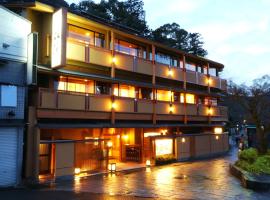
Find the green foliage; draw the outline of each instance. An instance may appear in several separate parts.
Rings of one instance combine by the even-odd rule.
[[[244,150],[239,153],[239,159],[242,160],[243,160],[251,164],[251,163],[255,162],[255,161],[258,157],[258,153],[256,149],[254,148],[251,148]]]
[[[258,155],[258,153],[256,149],[252,148],[242,151],[239,155],[239,160],[234,164],[242,169],[252,173],[261,174],[270,174],[270,150],[268,150],[268,154],[264,155]]]
[[[156,158],[156,165],[170,164],[171,163],[176,162],[176,160],[174,156],[169,154],[170,155],[166,155],[158,156]]]

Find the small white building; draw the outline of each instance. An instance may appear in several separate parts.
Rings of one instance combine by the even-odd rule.
[[[25,120],[25,110],[26,88],[26,77],[27,49],[27,44],[28,36],[31,32],[31,22],[5,8],[0,5],[0,187],[16,186],[20,183],[22,174],[23,146],[23,138],[26,121]]]

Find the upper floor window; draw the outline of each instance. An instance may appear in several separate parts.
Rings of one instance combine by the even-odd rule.
[[[186,65],[185,65],[187,70],[194,71],[196,71],[196,65],[192,63],[186,63]]]
[[[205,99],[204,97],[204,105],[211,106],[217,106],[218,102],[217,104],[217,99],[215,98],[206,97]]]
[[[91,45],[101,47],[105,47],[105,35],[101,33],[94,31],[77,27],[72,25],[69,25],[68,28],[68,39],[77,42],[82,43],[86,45]]]
[[[134,86],[124,85],[119,85],[119,87],[118,87],[115,85],[113,92],[114,95],[117,96],[124,97],[135,98],[136,95],[135,88]]]
[[[153,98],[153,93],[151,88],[140,88],[139,91],[139,98],[141,99],[145,99],[152,100]]]
[[[125,41],[119,39],[115,39],[115,50],[122,53],[138,57],[142,58],[146,58],[146,52],[144,48],[138,45]]]
[[[156,62],[157,62],[168,65],[176,67],[178,66],[178,62],[177,59],[172,56],[158,52],[155,54],[155,58]]]
[[[217,76],[217,72],[216,68],[209,68],[209,74],[212,76]]]
[[[55,81],[54,86],[55,84],[55,89],[65,91],[75,92],[86,93],[94,93],[94,81],[85,79],[72,78],[68,77],[60,77],[58,81]]]
[[[2,85],[1,88],[1,103],[0,105],[4,107],[16,107],[17,105],[17,87],[15,86],[6,85]]]
[[[173,92],[165,90],[157,90],[157,100],[162,101],[171,101],[172,95],[173,97]]]
[[[96,94],[110,95],[111,93],[111,84],[109,83],[98,81],[96,81],[96,91],[95,89]]]

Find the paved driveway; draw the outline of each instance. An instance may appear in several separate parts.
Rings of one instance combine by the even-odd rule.
[[[78,179],[74,181],[62,182],[56,184],[48,188],[32,192],[41,198],[37,199],[62,199],[66,200],[73,199],[78,199],[82,200],[87,199],[133,199],[150,198],[173,199],[202,199],[206,200],[211,199],[237,199],[241,200],[252,199],[270,199],[270,192],[262,192],[258,193],[253,191],[242,188],[238,179],[232,177],[228,171],[228,165],[235,160],[236,151],[232,151],[229,155],[221,158],[200,161],[187,163],[180,163],[159,167],[155,167],[150,170],[142,170],[123,174],[121,173],[114,175],[94,176],[86,178]],[[2,195],[0,191],[0,200]],[[23,191],[21,196],[23,198]]]

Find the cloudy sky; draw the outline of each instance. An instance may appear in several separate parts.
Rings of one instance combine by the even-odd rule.
[[[270,0],[193,0],[144,0],[144,7],[146,11],[146,19],[150,28],[154,29],[166,23],[176,22],[183,28],[190,32],[198,32],[202,34],[205,43],[205,47],[208,51],[208,58],[225,64],[225,68],[222,74],[223,78],[231,79],[238,83],[245,83],[249,84],[254,79],[270,73]],[[68,0],[69,3],[74,2],[78,2],[81,0]],[[99,2],[99,0],[94,1]]]

